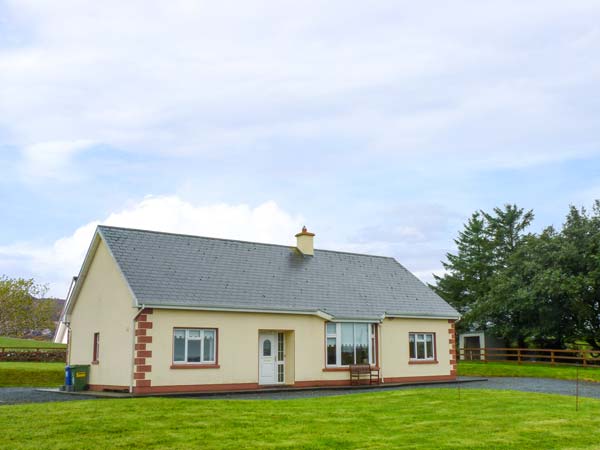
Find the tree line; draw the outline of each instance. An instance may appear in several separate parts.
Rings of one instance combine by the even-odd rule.
[[[538,233],[529,232],[534,216],[533,210],[526,210],[515,205],[505,205],[490,212],[478,211],[472,214],[455,240],[457,252],[447,254],[444,263],[445,275],[435,277],[435,284],[431,287],[463,315],[457,326],[459,330],[488,330],[511,346],[549,348],[563,348],[584,344],[594,349],[600,349],[600,201],[596,201],[591,211],[571,206],[560,231],[551,226]]]

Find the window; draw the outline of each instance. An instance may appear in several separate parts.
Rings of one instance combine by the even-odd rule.
[[[352,364],[373,364],[374,358],[374,340],[375,327],[373,324],[365,323],[334,323],[330,322],[326,324],[326,366],[346,366]]]
[[[93,359],[92,361],[96,363],[99,362],[99,343],[100,339],[99,336],[99,332],[95,332],[93,336]]]
[[[211,364],[216,364],[216,329],[174,329],[174,354],[173,359],[174,363]]]
[[[279,332],[281,333],[278,333],[278,351],[277,360],[280,361],[284,361],[284,333]]]
[[[285,357],[284,350],[285,342],[284,337],[284,333],[279,332],[278,335],[278,340],[277,363],[277,379],[278,383],[283,383],[285,379],[284,366]]]
[[[411,360],[435,360],[435,337],[434,333],[409,333],[409,351]]]
[[[265,339],[263,343],[263,356],[268,357],[272,356],[271,355],[271,345],[272,347],[271,340],[269,339]]]

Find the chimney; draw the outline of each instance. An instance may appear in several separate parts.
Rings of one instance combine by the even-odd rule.
[[[308,232],[306,226],[303,226],[302,231],[294,236],[297,238],[297,249],[305,256],[314,256],[314,251],[313,239],[316,234]]]

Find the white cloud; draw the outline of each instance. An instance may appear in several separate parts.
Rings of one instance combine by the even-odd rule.
[[[419,278],[423,283],[435,284],[435,280],[434,275],[442,277],[445,273],[443,268],[436,267],[428,270],[418,271],[412,273]]]
[[[584,103],[599,80],[598,4],[590,1],[572,1],[492,2],[476,4],[467,0],[433,6],[411,2],[346,3],[341,1],[277,2],[207,2],[188,0],[161,2],[106,0],[99,4],[71,1],[19,1],[8,2],[5,13],[12,23],[7,46],[0,48],[0,125],[10,132],[13,146],[25,146],[30,142],[76,142],[86,139],[135,153],[198,154],[252,150],[263,140],[334,135],[367,143],[360,149],[419,159],[431,166],[432,156],[443,158],[442,169],[465,160],[478,167],[518,167],[585,156],[598,150],[586,140],[596,115],[586,107],[572,107],[579,100]]]
[[[71,159],[78,153],[88,148],[93,145],[93,141],[87,140],[78,140],[74,141],[61,141],[41,142],[26,146],[22,151],[21,172],[23,177],[31,182],[35,182],[41,179],[51,178],[56,179],[68,179],[74,177],[74,173],[68,171]]]
[[[274,201],[269,201],[255,207],[243,204],[237,205],[223,204],[205,205],[195,205],[176,196],[162,196],[160,197],[149,197],[120,211],[111,214],[106,218],[88,223],[78,228],[73,234],[57,240],[53,244],[46,246],[29,243],[21,243],[0,247],[0,267],[21,267],[23,272],[34,274],[37,282],[49,282],[51,295],[65,297],[70,277],[77,274],[97,225],[101,224],[216,237],[294,245],[294,235],[303,224],[302,216],[285,212]]]

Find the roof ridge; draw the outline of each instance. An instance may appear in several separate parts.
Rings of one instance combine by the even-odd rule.
[[[137,228],[133,228],[107,225],[97,225],[98,229],[102,228],[133,231],[156,234],[204,239],[251,244],[288,248],[297,248],[292,245],[288,245],[251,241],[205,236],[195,235],[191,234],[170,232]],[[314,251],[319,252],[324,252],[368,257],[389,259],[398,262],[394,257],[388,256],[370,254],[342,251],[338,250],[320,249],[315,248]]]

